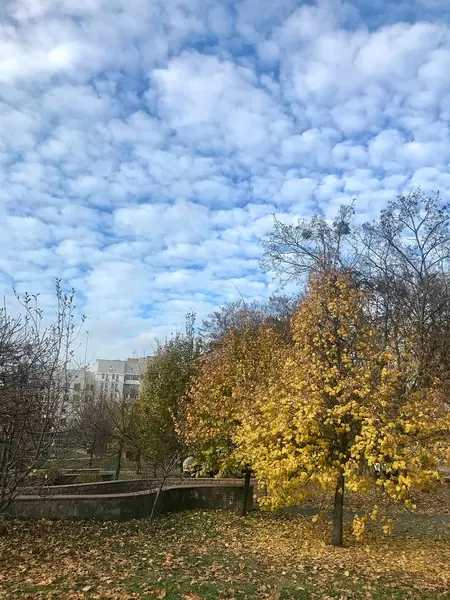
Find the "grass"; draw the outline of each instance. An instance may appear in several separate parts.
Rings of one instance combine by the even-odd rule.
[[[310,514],[273,514],[256,511],[243,520],[228,511],[194,511],[175,514],[159,519],[152,528],[147,520],[124,523],[68,522],[15,522],[9,535],[0,539],[0,599],[105,599],[228,600],[255,599],[290,600],[317,599],[436,600],[450,597],[450,517],[429,510],[427,514],[399,516],[400,526],[392,536],[386,536],[374,525],[362,543],[356,543],[347,527],[345,548],[334,548],[328,544],[330,526],[326,516],[314,521]],[[439,509],[441,500],[434,504]]]

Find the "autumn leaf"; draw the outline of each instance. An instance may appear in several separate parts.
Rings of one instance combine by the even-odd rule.
[[[169,566],[172,564],[173,560],[173,554],[169,553],[168,552],[165,556],[164,560],[164,564],[165,566]]]
[[[4,598],[79,600],[83,595],[98,599],[125,600],[156,597],[166,590],[169,597],[175,584],[181,587],[173,595],[204,598],[207,594],[225,600],[243,597],[253,600],[269,599],[273,591],[279,591],[282,598],[298,597],[297,590],[314,588],[317,598],[331,596],[337,588],[340,596],[348,598],[360,597],[359,590],[373,589],[373,597],[388,598],[396,591],[419,600],[448,596],[448,487],[415,496],[419,514],[403,513],[402,524],[408,524],[408,531],[389,537],[382,535],[381,528],[368,532],[363,545],[351,543],[336,551],[323,543],[327,528],[300,514],[283,515],[259,511],[252,514],[243,525],[241,519],[229,511],[194,511],[167,515],[152,529],[145,518],[138,523],[145,536],[138,536],[136,522],[55,522],[52,527],[40,522],[10,522],[12,534],[0,542],[0,586]],[[423,519],[421,506],[433,506],[432,518]],[[349,506],[364,499],[349,491],[347,495]],[[378,507],[392,519],[395,515],[378,501]],[[88,585],[93,587],[87,593],[81,590]],[[144,554],[149,559],[144,564],[141,559]],[[358,504],[360,510],[365,509],[364,504]],[[212,573],[207,566],[215,565]],[[34,555],[34,565],[28,560]],[[314,494],[317,503],[321,496]]]

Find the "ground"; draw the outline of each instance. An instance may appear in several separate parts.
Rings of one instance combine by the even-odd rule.
[[[356,542],[347,529],[345,548],[334,548],[328,544],[331,529],[326,515],[317,518],[314,507],[299,510],[294,514],[274,514],[256,511],[243,520],[228,511],[197,511],[174,514],[160,519],[152,526],[145,520],[124,523],[66,522],[14,522],[7,537],[0,538],[0,599],[129,599],[136,598],[176,600],[287,599],[401,599],[428,600],[450,598],[450,516],[449,489],[418,498],[418,514],[413,515],[391,510],[399,522],[393,535],[386,537],[374,523],[361,543]],[[359,510],[358,500],[349,498]]]

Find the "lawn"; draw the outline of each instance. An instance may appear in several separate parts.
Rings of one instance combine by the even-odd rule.
[[[176,600],[286,599],[331,598],[418,599],[450,598],[450,515],[429,512],[415,515],[398,515],[399,525],[394,535],[386,536],[377,527],[369,530],[364,540],[359,544],[348,534],[345,548],[334,548],[328,544],[330,526],[326,517],[316,518],[308,510],[306,514],[273,514],[257,511],[242,519],[227,511],[197,511],[174,514],[158,520],[152,528],[147,520],[124,523],[66,522],[16,522],[7,536],[0,539],[0,598],[37,599],[43,598],[74,599],[127,599],[138,598]],[[447,493],[434,504],[446,512]]]

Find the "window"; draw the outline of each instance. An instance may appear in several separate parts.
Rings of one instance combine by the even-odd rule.
[[[108,373],[106,373],[106,381],[108,381],[109,377]]]
[[[125,384],[123,392],[124,392],[124,396],[128,398],[136,398],[139,394],[139,385],[135,384]]]
[[[103,381],[100,385],[100,389],[103,390],[104,386],[104,385]]]
[[[102,379],[105,379],[105,373],[102,373]]]
[[[90,391],[94,391],[94,384],[90,384]]]
[[[109,389],[108,388],[108,383],[105,383],[105,390]]]
[[[118,391],[119,389],[119,385],[117,382],[115,385],[115,390]]]
[[[126,381],[135,380],[139,380],[139,375],[131,374],[126,374],[124,378],[125,378]]]
[[[79,383],[75,383],[74,386],[74,390],[78,392],[81,390],[81,384]]]

